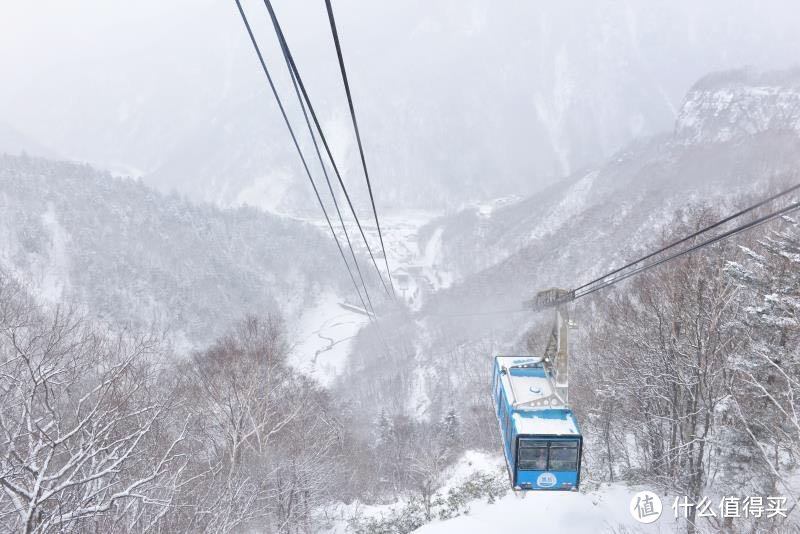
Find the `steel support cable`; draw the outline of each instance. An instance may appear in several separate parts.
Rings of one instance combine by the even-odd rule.
[[[361,235],[385,292],[389,295],[389,288],[386,284],[376,262],[375,258],[346,187],[343,180],[319,121],[297,66],[274,11],[270,0],[263,0],[268,11],[280,43],[281,47],[289,61],[291,68],[304,99],[307,107],[321,140],[326,153],[355,220]]]
[[[730,221],[767,204],[800,188],[798,184],[734,214],[675,242],[611,272],[570,292],[572,296],[569,301],[576,300],[613,285],[640,273],[682,256],[688,254],[732,236],[760,226],[780,217],[785,216],[795,211],[800,211],[800,202],[793,203],[774,212],[770,213],[682,251],[644,265],[634,270],[606,280],[611,276],[640,263],[676,246],[699,236]],[[440,317],[466,317],[490,315],[501,315],[525,312],[530,310],[518,310],[517,309],[454,314],[431,314]],[[598,282],[604,283],[590,287]]]
[[[311,114],[332,165],[335,171],[350,206],[359,228],[360,230],[361,227],[352,205],[350,202],[348,194],[340,176],[334,160],[326,141],[322,130],[317,119],[310,100],[304,88],[302,80],[292,57],[291,53],[271,4],[270,0],[265,0],[265,5],[270,15],[273,25],[284,55],[284,59],[287,61],[292,79],[293,84],[296,90],[299,87],[302,93],[309,111]],[[370,318],[377,330],[378,338],[385,348],[387,356],[391,351],[383,333],[383,332],[373,308],[373,313]],[[384,289],[388,292],[381,276],[380,271],[377,266],[373,256],[373,264],[374,264],[379,277],[384,285]],[[322,165],[323,162],[318,150],[318,146],[312,131],[312,138]],[[306,110],[301,101],[301,107],[307,120]],[[369,245],[362,230],[361,232],[369,251]],[[327,179],[328,176],[323,163],[323,171]],[[364,291],[368,295],[366,286],[365,284]],[[334,197],[334,202],[338,207],[338,205]],[[372,253],[370,249],[370,257]]]
[[[325,0],[331,30],[336,50],[343,83],[345,89],[355,133],[361,161],[367,185],[372,209],[380,241],[381,248],[383,252],[387,274],[393,294],[396,295],[388,263],[388,257],[385,250],[383,238],[375,203],[361,138],[357,120],[354,108],[353,100],[347,76],[337,28],[330,0]]]
[[[800,190],[800,183],[792,187],[763,200],[658,250],[610,272],[569,292],[572,294],[569,301],[573,301],[613,285],[642,272],[740,233],[762,225],[800,209],[800,202],[796,202],[774,212],[770,213],[682,251],[644,265],[634,270],[606,280],[610,277],[656,256],[678,245],[682,244],[726,223],[795,191]],[[441,317],[469,317],[473,316],[511,314],[531,310],[499,310],[493,311],[453,314],[432,314]],[[594,285],[601,281],[602,284]]]
[[[338,217],[341,225],[362,287],[371,311],[375,315],[375,310],[366,284],[355,253],[352,245],[351,240],[342,216],[338,202],[316,139],[305,105],[289,62],[288,55],[283,54],[297,98],[299,103],[319,162]]]
[[[268,69],[262,55],[249,23],[241,5],[240,0],[235,0],[241,16],[263,69],[267,77],[271,89],[281,111],[283,117],[302,162],[305,170],[324,215],[329,228],[337,245],[340,255],[346,266],[352,282],[367,315],[370,320],[377,328],[378,336],[386,351],[387,355],[391,353],[388,345],[383,335],[382,330],[375,314],[369,312],[359,289],[356,281],[331,222],[323,203],[320,195],[309,169],[292,127],[276,89]]]
[[[800,183],[789,188],[746,208],[723,219],[709,226],[695,232],[681,239],[663,247],[645,256],[620,267],[575,289],[573,291],[578,292],[603,280],[635,265],[651,258],[663,252],[693,239],[707,232],[727,223],[778,199],[800,189]]]
[[[334,239],[342,259],[346,266],[354,287],[362,304],[369,315],[368,309],[342,248],[326,210],[323,202],[296,137],[281,100],[278,94],[268,68],[264,59],[246,15],[242,7],[240,0],[235,0],[238,9],[260,63],[269,83],[270,88],[276,101],[288,129],[294,145],[299,155],[306,173],[311,184],[326,221]],[[369,317],[374,321],[374,314]]]
[[[693,246],[687,249],[650,263],[632,271],[616,277],[600,285],[590,288],[585,288],[580,291],[575,290],[574,300],[587,296],[642,272],[715,243],[732,236],[764,224],[778,218],[789,214],[800,209],[800,202],[796,202],[783,208],[728,231],[715,237]]]

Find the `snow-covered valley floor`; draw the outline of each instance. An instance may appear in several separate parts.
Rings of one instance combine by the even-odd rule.
[[[420,238],[420,229],[442,214],[420,210],[399,210],[381,214],[381,229],[393,280],[401,298],[413,309],[419,309],[427,296],[438,289],[445,288],[452,284],[453,280],[451,273],[442,268],[439,262],[441,239],[441,231],[434,231],[432,236],[423,242]],[[385,268],[380,252],[379,238],[374,221],[361,220],[363,230],[369,241],[379,267],[385,275]],[[364,258],[368,258],[368,253],[355,222],[346,222],[347,231],[357,254]],[[329,230],[325,220],[306,220],[315,225],[327,234]],[[345,243],[345,237],[339,226],[335,225],[340,242]],[[372,270],[371,263],[367,260],[362,265],[362,269]]]
[[[439,214],[429,212],[412,210],[386,214],[382,219],[382,231],[392,274],[399,295],[410,308],[417,310],[431,293],[452,283],[452,276],[439,266],[438,260],[441,230],[424,243],[420,243],[419,230]],[[369,320],[367,316],[346,305],[343,299],[331,293],[327,293],[320,296],[315,306],[303,312],[297,324],[295,335],[299,341],[292,349],[291,363],[297,369],[315,378],[323,385],[329,385],[343,369],[350,351],[351,341]],[[348,228],[356,253],[367,258],[367,253],[354,222]],[[372,247],[378,243],[377,228],[373,225],[363,221],[363,227]],[[324,221],[309,220],[326,232],[330,231]],[[370,265],[364,263],[361,269],[371,269]],[[382,260],[378,257],[379,267],[383,268]]]
[[[369,320],[367,316],[342,305],[340,299],[331,292],[322,296],[316,306],[303,313],[299,323],[297,337],[299,341],[292,349],[290,359],[291,364],[300,371],[314,378],[324,386],[328,386],[342,371],[349,355],[351,342],[358,332]]]

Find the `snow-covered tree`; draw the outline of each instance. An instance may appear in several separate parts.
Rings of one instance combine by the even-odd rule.
[[[593,395],[580,395],[575,399],[592,404],[581,408],[585,414],[605,405],[612,409],[613,419],[596,414],[592,417],[605,441],[607,467],[611,473],[615,462],[624,461],[629,464],[627,477],[661,485],[664,490],[687,496],[696,503],[704,496],[712,473],[717,470],[727,444],[720,433],[733,377],[732,368],[746,346],[748,338],[739,318],[741,314],[737,285],[724,274],[726,263],[719,250],[712,253],[684,258],[660,269],[642,275],[601,302],[605,323],[598,334],[602,337],[593,346],[593,372],[577,375],[592,381]],[[690,509],[687,531],[694,532],[696,509]],[[629,443],[635,443],[635,449],[628,452]]]
[[[742,246],[743,258],[728,265],[728,272],[745,292],[746,315],[744,319],[752,326],[752,349],[748,358],[740,361],[736,369],[737,383],[731,396],[741,423],[758,452],[752,460],[750,471],[761,468],[764,491],[793,493],[788,481],[789,471],[797,465],[797,451],[800,446],[800,420],[798,413],[800,398],[800,220],[786,217],[763,235]]]
[[[160,426],[173,403],[161,390],[153,387],[155,367],[146,361],[161,350],[153,338],[131,339],[121,335],[111,336],[97,330],[71,310],[57,309],[50,314],[32,303],[14,283],[0,277],[0,465],[0,522],[15,531],[29,533],[91,531],[145,532],[156,528],[161,517],[167,512],[187,462],[178,452],[185,435],[179,428],[176,433],[162,432]]]

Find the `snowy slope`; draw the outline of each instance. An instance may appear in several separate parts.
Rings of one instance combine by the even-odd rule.
[[[620,485],[609,485],[588,493],[556,492],[530,493],[523,498],[510,494],[493,504],[477,503],[472,505],[469,514],[424,526],[414,532],[421,534],[470,534],[535,532],[539,534],[595,534],[621,532],[623,528],[632,529],[626,532],[657,533],[675,532],[675,524],[668,499],[662,499],[665,506],[660,519],[653,524],[645,525],[636,521],[629,512],[630,501],[641,488],[630,488]]]
[[[674,497],[661,495],[662,513],[657,521],[650,525],[639,523],[631,514],[629,505],[638,492],[652,488],[610,483],[579,492],[530,492],[518,495],[508,490],[504,463],[501,457],[469,449],[447,471],[445,481],[434,496],[434,519],[413,531],[419,534],[477,534],[531,532],[539,534],[559,534],[666,533],[675,532],[679,524],[672,509]],[[408,497],[392,504],[365,505],[357,502],[336,506],[328,514],[334,519],[326,534],[345,534],[352,531],[352,517],[377,519],[373,527],[383,528],[380,532],[398,532],[389,526],[396,519],[403,517],[403,510],[410,503]],[[448,495],[458,494],[466,482],[475,484],[476,476],[489,477],[497,484],[502,496],[474,498],[463,503],[463,507],[448,508]],[[406,508],[404,517],[409,518],[413,513]],[[438,513],[444,512],[449,519],[442,519]]]
[[[299,341],[291,348],[290,363],[297,369],[314,378],[324,386],[328,385],[343,371],[351,346],[351,342],[361,328],[370,321],[367,316],[342,305],[342,298],[330,292],[320,296],[316,304],[306,309],[300,317],[293,338]]]

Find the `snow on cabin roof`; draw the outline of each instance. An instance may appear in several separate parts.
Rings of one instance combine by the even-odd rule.
[[[539,358],[507,356],[497,357],[499,366],[509,369],[507,373],[501,375],[501,382],[508,398],[516,405],[548,397],[553,393],[550,381],[545,377],[544,370],[540,367],[533,367],[533,365],[540,362]],[[532,367],[520,367],[527,365]]]
[[[515,376],[507,374],[503,376],[505,380],[511,380],[513,386],[514,404],[523,404],[535,400],[548,397],[552,394],[552,390],[549,380],[543,376]]]
[[[541,435],[574,436],[580,435],[579,427],[571,411],[565,408],[543,407],[525,407],[526,403],[548,397],[553,394],[552,385],[540,364],[541,358],[517,356],[497,356],[497,365],[501,368],[505,368],[506,372],[500,375],[501,386],[505,390],[506,396],[514,405],[512,420],[518,434],[525,435]]]
[[[518,435],[553,435],[557,436],[572,435],[579,435],[578,428],[572,413],[566,410],[548,410],[548,416],[542,416],[544,412],[531,411],[516,412],[512,414],[512,419]]]

